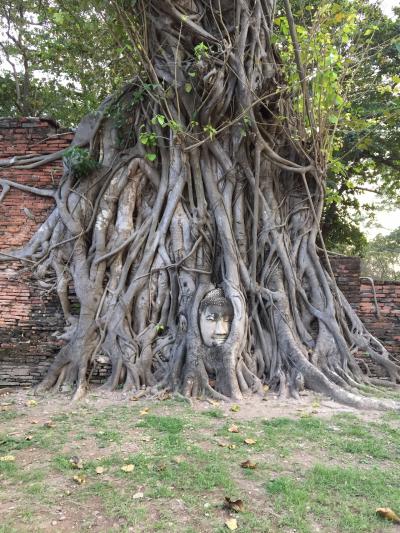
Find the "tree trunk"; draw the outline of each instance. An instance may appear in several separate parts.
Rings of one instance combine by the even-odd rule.
[[[24,250],[13,255],[35,260],[39,276],[55,270],[58,281],[58,291],[67,321],[66,342],[40,387],[60,386],[65,379],[75,384],[78,398],[83,393],[90,368],[99,354],[109,356],[113,371],[105,386],[111,390],[121,385],[124,389],[173,390],[189,396],[240,399],[244,393],[261,392],[263,383],[282,394],[296,397],[303,387],[322,392],[344,403],[361,407],[399,408],[394,402],[363,397],[359,391],[368,381],[353,355],[360,349],[383,365],[394,384],[400,380],[399,370],[381,344],[368,333],[335,284],[326,253],[319,256],[318,247],[324,248],[319,229],[323,203],[326,161],[310,115],[311,135],[292,109],[290,96],[282,76],[279,55],[271,43],[274,6],[271,0],[204,1],[200,0],[155,0],[148,2],[141,19],[113,5],[141,53],[143,72],[119,94],[107,100],[95,116],[84,119],[77,131],[75,145],[89,147],[92,160],[98,161],[97,169],[86,174],[71,156],[65,160],[65,173],[55,197],[55,211]],[[227,336],[216,333],[216,342],[207,345],[199,323],[203,302],[231,309]],[[81,306],[79,318],[70,314],[67,288],[71,280]],[[213,303],[210,295],[225,294]]]

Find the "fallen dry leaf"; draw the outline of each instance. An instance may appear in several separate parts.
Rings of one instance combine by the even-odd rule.
[[[318,401],[314,401],[312,404],[312,408],[316,409],[316,408],[320,407],[320,403]]]
[[[85,476],[79,475],[75,475],[74,477],[73,475],[73,480],[78,484],[83,484],[87,481],[86,480]]]
[[[142,492],[138,492],[136,493],[131,497],[134,499],[140,499],[144,497],[144,493]]]
[[[33,436],[31,435],[27,435],[25,438],[26,441],[28,441],[32,440]]]
[[[26,406],[31,407],[35,406],[37,405],[37,401],[32,399],[31,400],[27,400],[25,404]]]
[[[268,392],[269,390],[269,386],[267,385],[263,385],[263,390],[264,392]]]
[[[176,456],[172,458],[172,460],[175,464],[179,464],[183,462],[186,459],[182,456]]]
[[[1,462],[11,462],[15,461],[15,456],[11,455],[4,455],[6,456],[1,456],[0,459]]]
[[[244,443],[246,443],[248,445],[254,445],[257,441],[253,439],[249,438],[245,438],[247,439],[244,439]]]
[[[122,465],[121,470],[128,473],[133,471],[135,467],[136,466],[132,464],[128,464],[123,466]]]
[[[52,428],[54,427],[54,423],[51,421],[47,421],[44,423],[44,427],[48,428]]]
[[[239,429],[237,425],[233,424],[232,426],[228,428],[228,432],[235,433],[239,433]]]
[[[83,461],[77,456],[72,456],[69,461],[73,468],[78,469],[83,469]]]
[[[257,465],[257,463],[251,462],[249,459],[243,462],[242,462],[240,466],[245,469],[255,469]]]
[[[141,411],[140,411],[139,415],[142,416],[146,415],[147,413],[148,415],[149,409],[147,406],[146,408],[145,408]]]
[[[159,471],[164,471],[166,468],[167,467],[165,463],[160,463],[156,466],[156,470]]]
[[[231,518],[225,521],[225,526],[230,530],[235,530],[239,527],[237,525],[237,521],[235,518]]]
[[[141,440],[144,442],[149,442],[151,441],[151,437],[149,436],[143,436]]]
[[[232,498],[226,497],[225,498],[224,507],[229,510],[231,511],[238,512],[243,512],[244,506],[243,502],[241,499],[235,500],[230,499]]]
[[[95,470],[97,474],[103,474],[105,470],[104,467],[99,466],[95,468],[97,469]]]
[[[240,410],[240,406],[236,404],[235,404],[231,406],[230,411],[235,412],[241,411]]]
[[[388,508],[377,508],[376,510],[376,514],[385,519],[393,522],[397,524],[400,524],[400,518],[392,509],[387,507]]]
[[[232,444],[224,442],[218,442],[218,446],[225,448],[231,449],[235,449],[236,447],[236,445],[234,444]]]
[[[164,392],[160,394],[159,393],[158,400],[165,401],[171,399],[171,394],[167,392]]]
[[[39,421],[37,420],[31,420],[30,423],[35,425],[39,423]]]

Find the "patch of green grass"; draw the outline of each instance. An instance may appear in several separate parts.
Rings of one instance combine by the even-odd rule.
[[[269,481],[266,485],[268,497],[272,498],[275,511],[282,517],[278,521],[279,527],[288,527],[296,523],[296,530],[304,533],[312,531],[311,524],[316,521],[321,525],[322,530],[326,529],[352,533],[362,531],[374,532],[382,529],[386,525],[375,514],[375,508],[379,506],[388,506],[395,509],[400,507],[400,495],[398,488],[399,473],[389,473],[376,468],[365,470],[350,468],[329,467],[318,464],[301,475],[297,474],[296,478],[286,475]]]
[[[145,428],[150,428],[173,435],[180,433],[184,428],[185,424],[183,420],[179,418],[171,416],[160,416],[148,414],[138,425],[138,427]]]
[[[329,420],[322,420],[316,417],[301,418],[296,420],[285,418],[272,419],[264,422],[265,445],[282,453],[285,449],[290,453],[295,451],[301,446],[305,446],[309,452],[323,449],[335,454],[340,453],[352,454],[354,456],[362,458],[387,459],[393,458],[394,447],[400,438],[400,432],[386,425],[371,423],[365,423],[353,415],[342,414]],[[279,444],[285,442],[284,448]]]
[[[14,477],[18,474],[18,469],[15,463],[16,462],[0,461],[0,476],[3,477]]]
[[[219,409],[210,409],[212,410],[203,411],[201,414],[201,415],[212,418],[216,418],[220,419],[225,418],[225,415],[223,411]]]
[[[0,524],[0,533],[20,533],[20,530],[14,528],[11,522],[11,520],[7,520],[7,523]]]
[[[8,410],[6,411],[1,411],[0,414],[0,423],[13,420],[22,416],[26,416],[14,410]]]
[[[119,431],[112,429],[105,429],[95,433],[94,435],[100,448],[106,448],[109,444],[114,443],[121,443],[123,440],[123,436]]]
[[[73,467],[70,461],[71,457],[71,456],[62,455],[58,455],[58,456],[53,457],[52,462],[53,466],[58,470],[62,472],[67,472],[72,471]]]
[[[15,437],[5,434],[0,434],[0,456],[7,455],[16,450],[21,450],[32,446],[32,443],[24,438]]]

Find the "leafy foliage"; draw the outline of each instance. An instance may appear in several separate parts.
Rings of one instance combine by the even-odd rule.
[[[64,163],[76,177],[81,178],[86,176],[92,172],[98,166],[98,162],[92,158],[88,150],[81,148],[77,147],[73,147],[68,149],[65,153],[64,158]]]
[[[357,221],[360,211],[359,195],[365,190],[378,190],[385,205],[398,202],[399,194],[398,172],[400,167],[399,93],[400,89],[398,71],[399,47],[398,20],[392,20],[384,15],[379,7],[364,0],[351,1],[340,0],[317,2],[292,2],[297,33],[317,130],[321,136],[327,129],[326,143],[322,148],[328,160],[326,203],[322,229],[328,248],[342,251],[346,247],[353,253],[362,253],[366,243]],[[294,104],[299,112],[304,114],[304,137],[311,137],[310,123],[305,112],[304,100],[294,59],[293,47],[290,43],[288,22],[281,8],[275,20],[279,32],[275,38],[277,46],[280,50],[288,82],[292,91],[298,89]],[[369,206],[370,216],[379,208],[379,204]]]
[[[370,242],[366,248],[364,257],[362,263],[362,269],[363,275],[371,277],[375,279],[384,280],[400,280],[400,228],[398,228],[385,236],[379,234]]]
[[[3,64],[0,82],[0,113],[4,116],[27,115],[53,115],[65,126],[76,124],[83,115],[98,107],[100,101],[123,84],[137,69],[137,61],[125,38],[124,30],[110,9],[109,3],[102,0],[81,0],[71,3],[62,0],[35,2],[29,0],[19,1],[7,0],[0,5],[0,18],[5,28],[5,36],[0,47],[0,55]]]

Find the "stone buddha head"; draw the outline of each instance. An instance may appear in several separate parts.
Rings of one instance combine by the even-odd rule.
[[[199,324],[201,336],[204,344],[209,347],[222,345],[227,339],[229,335],[232,321],[234,315],[232,303],[224,296],[224,291],[220,288],[212,290],[205,295],[200,305],[199,312]]]

